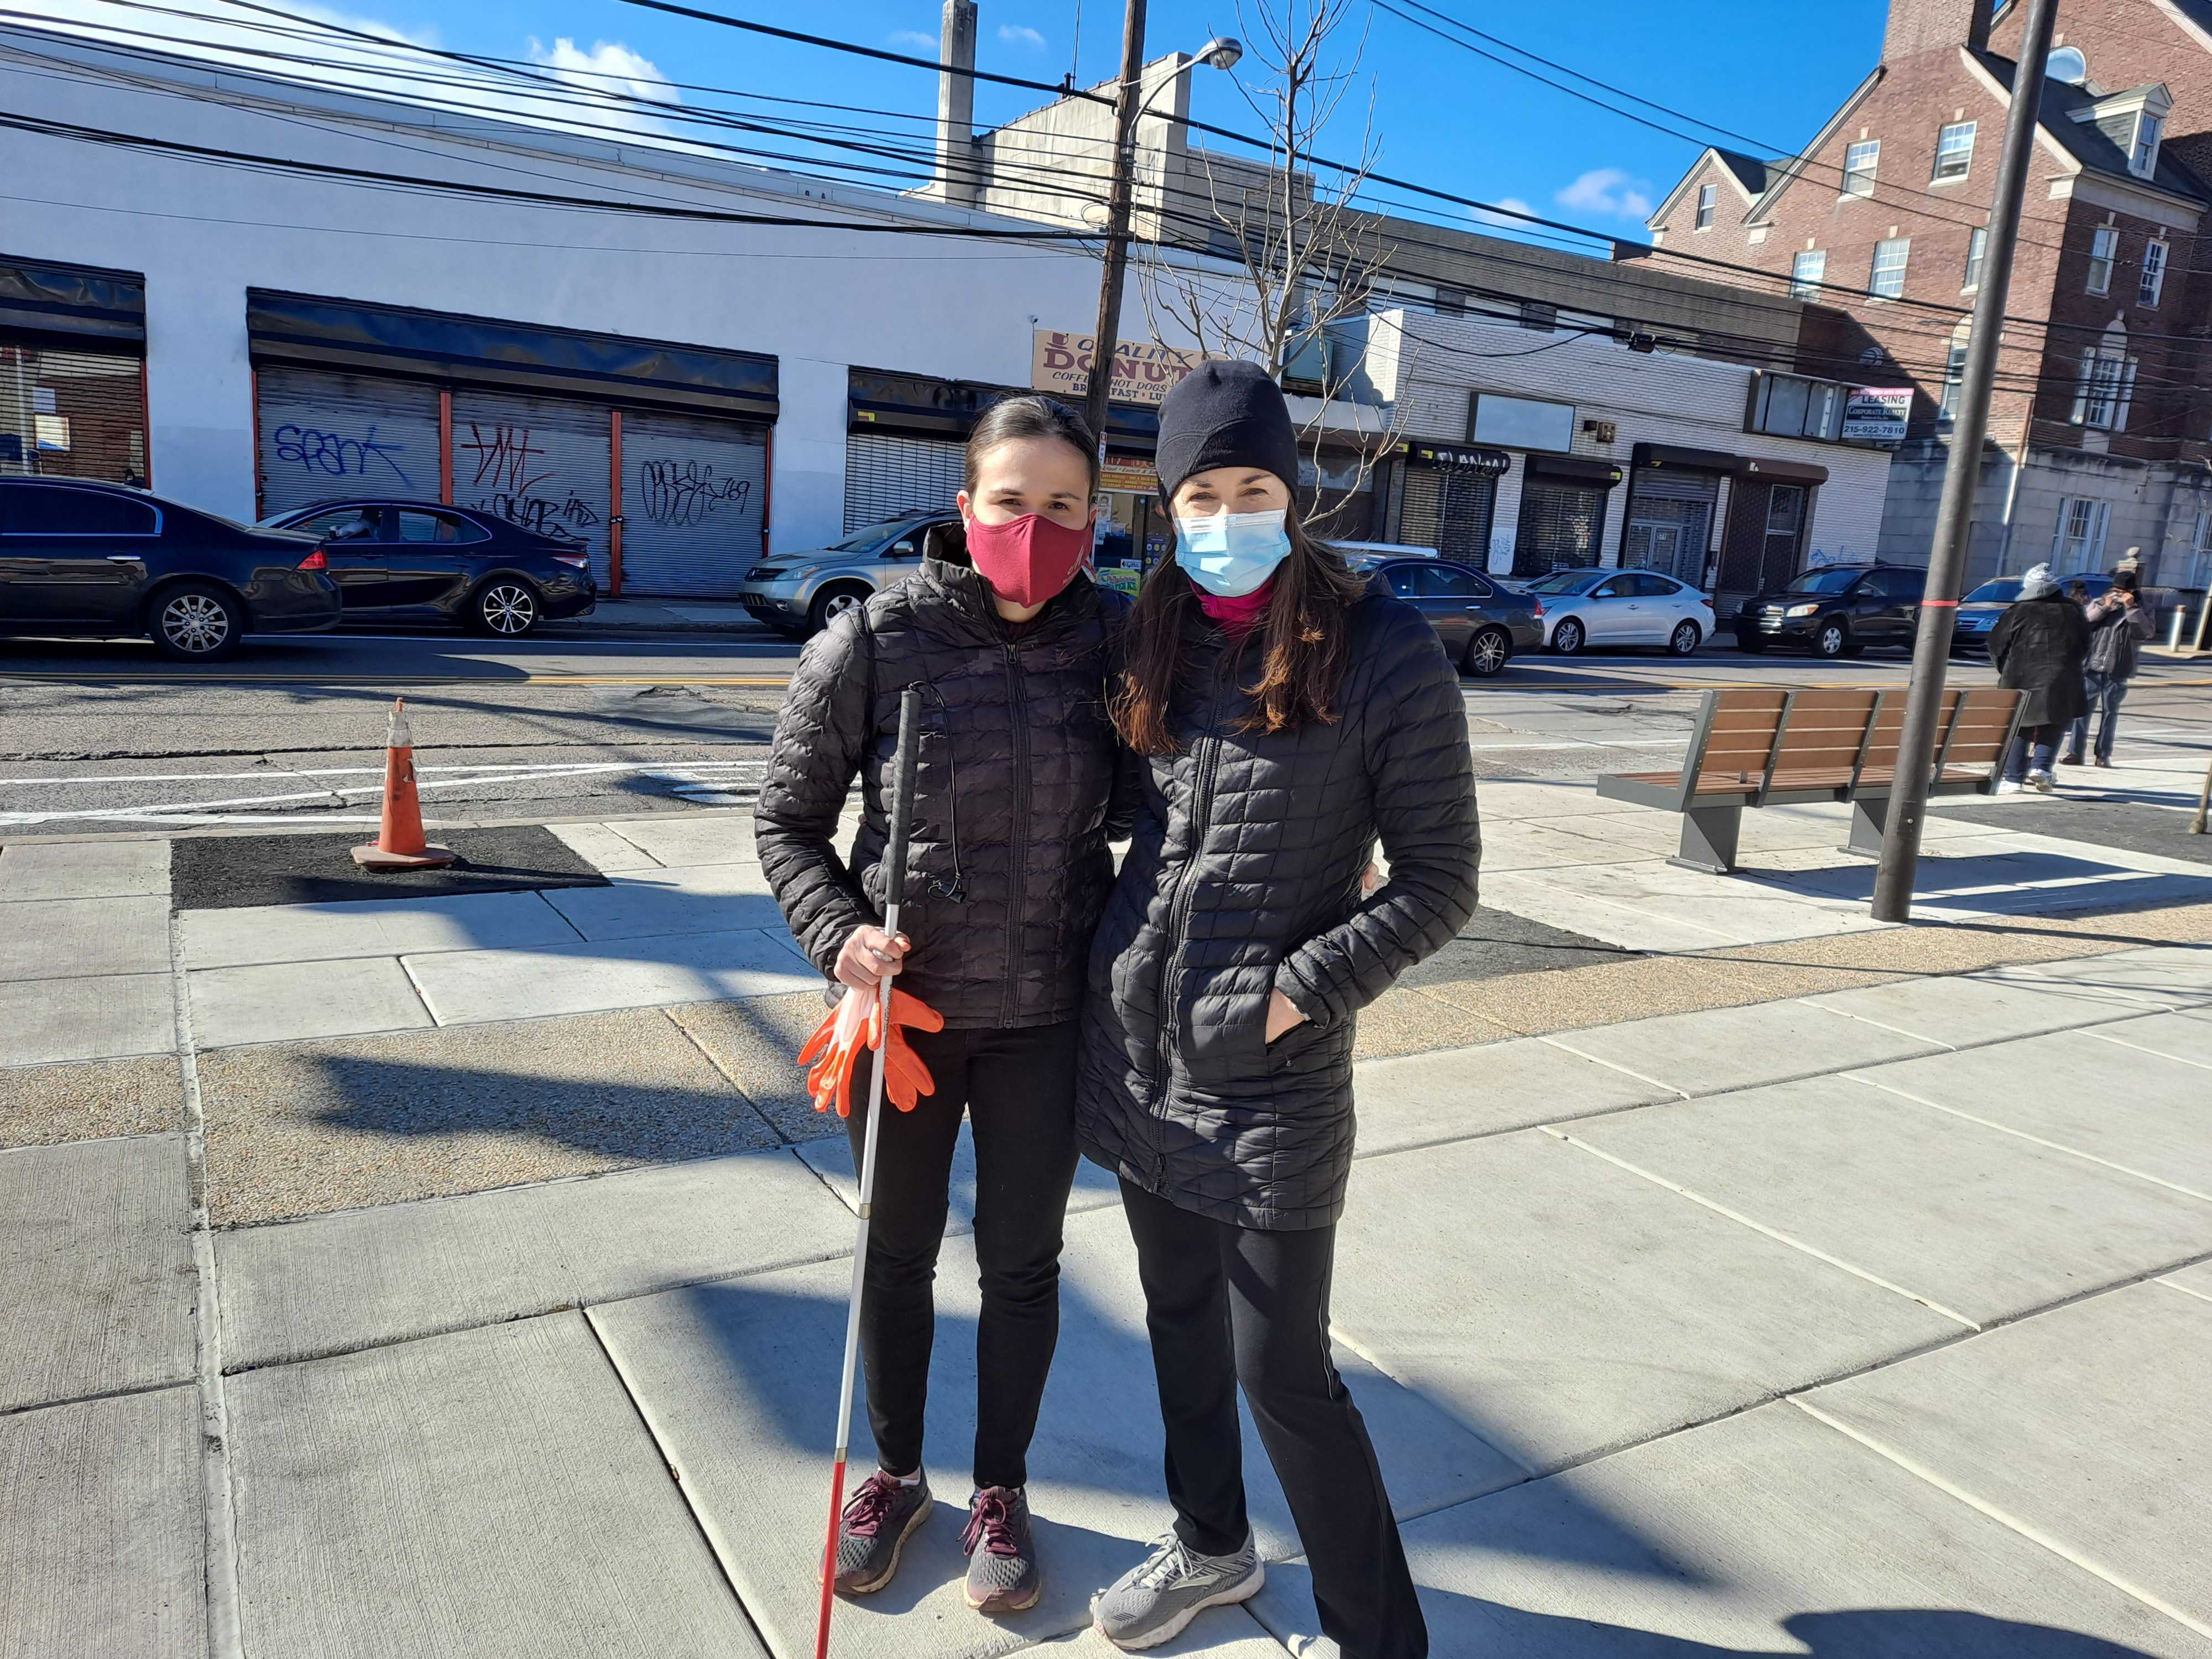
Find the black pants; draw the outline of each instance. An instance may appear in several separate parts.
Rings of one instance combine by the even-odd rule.
[[[1138,1254],[1166,1438],[1165,1475],[1179,1538],[1197,1553],[1224,1555],[1241,1547],[1249,1533],[1237,1397],[1240,1380],[1309,1559],[1322,1632],[1337,1643],[1345,1659],[1425,1659],[1428,1637],[1381,1473],[1363,1420],[1333,1363],[1328,1329],[1334,1229],[1261,1232],[1188,1212],[1124,1181],[1123,1202]]]
[[[933,1286],[948,1212],[949,1177],[963,1108],[971,1125],[977,1168],[975,1236],[982,1303],[977,1332],[978,1396],[972,1473],[976,1486],[1020,1486],[1057,1338],[1059,1265],[1066,1209],[1079,1154],[1073,1125],[1078,1028],[1073,1021],[1041,1028],[908,1032],[912,1048],[931,1069],[937,1086],[909,1114],[884,1103],[862,1308],[862,1351],[870,1419],[883,1468],[902,1475],[921,1468],[934,1319]],[[867,1066],[856,1067],[848,1133],[858,1169],[865,1152]]]

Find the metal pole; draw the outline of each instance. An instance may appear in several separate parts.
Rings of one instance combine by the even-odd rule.
[[[1085,411],[1103,456],[1128,252],[1133,167],[1133,138],[1139,107],[1147,0],[1127,0],[1121,77],[1117,91],[1108,224],[1097,315]]]
[[[1911,679],[1872,908],[1876,920],[1901,923],[1909,920],[1941,702],[1967,550],[2004,314],[2057,0],[2030,0],[1998,168],[1985,256],[1917,626]]]

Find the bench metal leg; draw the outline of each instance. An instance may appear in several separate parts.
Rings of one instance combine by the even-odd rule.
[[[1713,873],[1730,873],[1735,867],[1741,814],[1741,805],[1690,808],[1682,813],[1683,824],[1678,854],[1668,863]]]
[[[1839,849],[1848,854],[1879,859],[1881,852],[1889,798],[1884,797],[1855,799],[1853,804],[1850,832],[1847,845]]]

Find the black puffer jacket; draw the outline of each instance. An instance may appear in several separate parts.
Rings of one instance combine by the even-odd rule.
[[[1145,761],[1133,842],[1091,954],[1079,1097],[1079,1128],[1087,1154],[1139,1185],[1195,1212],[1253,1228],[1296,1230],[1329,1224],[1341,1212],[1354,1139],[1351,1063],[1356,1012],[1459,931],[1475,905],[1479,835],[1467,721],[1456,675],[1422,615],[1378,589],[1352,609],[1350,648],[1337,722],[1260,737],[1231,729],[1251,702],[1224,672],[1224,637],[1200,619],[1184,638],[1195,691],[1179,696],[1170,720],[1182,752]],[[1309,1018],[1270,1045],[1264,1039],[1270,992],[1279,988]],[[1390,864],[1389,881],[1363,900],[1360,878],[1378,835]]]
[[[2084,712],[2087,707],[2082,672],[2089,645],[2089,626],[2081,607],[2059,592],[2017,601],[2007,608],[1990,633],[1987,649],[1991,661],[1998,669],[2001,686],[2023,691],[2021,726],[2029,728],[2070,722]]]
[[[854,927],[882,921],[884,854],[901,691],[921,686],[924,717],[901,929],[914,943],[897,984],[930,1005],[954,1028],[1038,1026],[1077,1016],[1087,950],[1113,876],[1107,841],[1116,747],[1104,705],[1107,647],[1127,601],[1081,576],[1020,630],[1000,621],[955,531],[933,538],[921,569],[836,621],[807,645],[778,718],[772,757],[756,816],[762,868],[801,948],[827,975]],[[838,858],[831,839],[855,773],[862,778],[863,822],[848,858]]]

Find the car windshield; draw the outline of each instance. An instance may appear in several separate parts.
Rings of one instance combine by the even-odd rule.
[[[1803,572],[1790,582],[1785,591],[1793,593],[1833,593],[1844,592],[1856,580],[1861,572],[1848,567]]]
[[[832,544],[829,550],[839,552],[865,552],[873,550],[877,545],[891,538],[899,532],[912,526],[917,521],[909,518],[897,520],[878,522],[866,527],[843,540]]]
[[[2019,598],[2022,584],[2019,579],[1997,579],[1983,583],[1966,595],[1966,603],[2009,604]]]
[[[1539,594],[1559,594],[1583,592],[1612,573],[1605,570],[1591,571],[1568,568],[1554,571],[1539,579],[1523,585],[1522,591]]]

